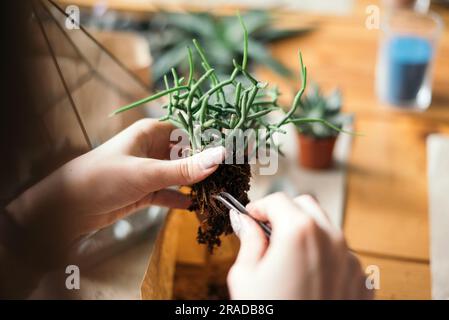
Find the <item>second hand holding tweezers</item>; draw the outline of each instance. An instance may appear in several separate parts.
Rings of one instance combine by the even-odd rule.
[[[260,226],[267,237],[270,238],[271,234],[271,229],[267,224],[256,219],[252,217],[243,205],[235,198],[230,194],[226,192],[221,192],[217,195],[215,195],[212,197],[223,203],[228,209],[237,211],[240,214],[244,214],[248,216],[252,219]]]

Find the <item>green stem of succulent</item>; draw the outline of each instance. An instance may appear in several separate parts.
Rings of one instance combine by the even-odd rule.
[[[172,97],[172,93],[169,93],[169,101],[168,108],[169,114],[171,114],[173,101]],[[163,77],[166,90],[169,90],[170,88],[167,75],[163,75],[165,76]]]
[[[302,85],[300,89],[296,94],[293,101],[292,105],[290,109],[286,114],[282,120],[278,123],[278,127],[282,126],[286,121],[292,117],[296,110],[299,105],[302,96],[305,90],[307,81],[307,70],[305,66],[304,65],[302,56],[301,52],[299,52],[299,56],[300,64],[302,79]]]
[[[234,106],[238,116],[240,117],[241,116],[239,106],[240,96],[241,94],[242,84],[239,82],[236,87],[235,93]]]
[[[354,136],[364,136],[363,134],[342,129],[323,119],[315,118],[298,118],[296,119],[290,119],[286,122],[289,123],[294,123],[295,125],[299,125],[313,123],[320,123],[336,131],[336,132],[348,134]]]
[[[238,17],[241,25],[244,32],[243,34],[244,36],[244,47],[243,52],[242,69],[246,71],[247,67],[248,57],[248,31],[239,12],[238,13]]]
[[[112,116],[118,114],[136,107],[154,100],[156,100],[173,92],[177,92],[183,90],[187,90],[190,88],[187,86],[177,86],[160,92],[153,95],[134,102],[128,105],[122,107],[116,110],[109,115]]]
[[[211,69],[211,67],[202,48],[196,39],[193,39],[193,42],[196,49],[202,61],[202,64],[206,72]],[[216,74],[214,72],[211,78],[213,85],[217,86],[219,82],[219,80]],[[218,92],[218,93],[220,100],[221,98],[222,103],[226,103],[225,95],[222,89]]]
[[[188,57],[189,69],[189,73],[188,77],[187,86],[189,86],[190,87],[192,83],[194,70],[194,62],[192,52],[189,46],[187,46]]]

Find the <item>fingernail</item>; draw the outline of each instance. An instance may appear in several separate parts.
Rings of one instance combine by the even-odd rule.
[[[232,209],[229,211],[231,225],[235,234],[239,237],[240,237],[240,235],[242,227],[241,221],[238,212]]]
[[[209,169],[217,165],[222,163],[224,158],[226,149],[222,146],[211,148],[205,150],[198,154],[199,159],[199,163],[202,169]]]

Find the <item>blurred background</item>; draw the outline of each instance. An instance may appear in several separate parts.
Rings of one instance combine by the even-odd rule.
[[[279,137],[285,156],[277,176],[266,178],[254,177],[250,198],[255,199],[271,192],[282,190],[291,194],[312,193],[320,200],[335,224],[343,229],[350,245],[365,266],[378,265],[384,273],[379,298],[448,298],[442,284],[449,283],[448,277],[430,277],[449,257],[440,251],[449,211],[441,189],[449,179],[446,169],[437,166],[449,157],[446,147],[449,128],[449,1],[365,0],[264,0],[215,1],[147,0],[43,0],[33,2],[34,17],[30,23],[34,33],[34,50],[38,53],[35,73],[45,81],[47,90],[36,92],[34,98],[40,105],[39,114],[29,119],[41,128],[29,141],[31,154],[23,156],[19,182],[5,174],[4,185],[16,184],[16,194],[44,176],[62,163],[97,146],[139,118],[162,116],[161,103],[153,103],[109,119],[109,113],[119,107],[146,96],[164,87],[164,77],[173,66],[181,75],[186,73],[186,48],[194,37],[202,44],[219,75],[227,75],[232,69],[232,58],[241,59],[243,34],[235,12],[240,11],[249,32],[249,66],[259,79],[279,87],[281,105],[288,106],[300,82],[297,52],[301,49],[310,79],[307,100],[308,114],[330,120],[336,115],[348,116],[347,126],[365,136],[354,138],[343,135],[330,137],[319,127],[308,128],[308,137],[321,141],[325,138],[334,138],[329,161],[322,169],[304,162],[305,141],[295,127],[288,127],[286,135]],[[171,212],[158,208],[151,208],[84,239],[74,256],[91,270],[83,274],[87,285],[72,297],[93,298],[227,298],[225,279],[238,247],[238,241],[231,235],[223,244],[222,249],[212,256],[195,241],[197,222],[195,217],[184,212]],[[389,43],[394,27],[401,34],[416,34],[428,40],[429,52],[410,40],[393,50]],[[64,275],[50,275],[36,293],[36,298],[72,294],[54,286],[54,279]],[[417,25],[391,20],[405,10]],[[387,89],[385,100],[379,87]],[[437,136],[437,142],[427,143]],[[15,195],[8,194],[3,201]]]

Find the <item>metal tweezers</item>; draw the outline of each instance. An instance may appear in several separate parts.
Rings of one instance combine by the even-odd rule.
[[[260,226],[267,237],[270,238],[271,234],[271,228],[265,223],[258,220],[257,220],[251,216],[244,206],[235,198],[230,194],[226,192],[221,192],[217,195],[215,195],[212,197],[222,202],[227,208],[231,210],[232,209],[236,211],[240,214],[244,214],[249,216],[252,219]]]

